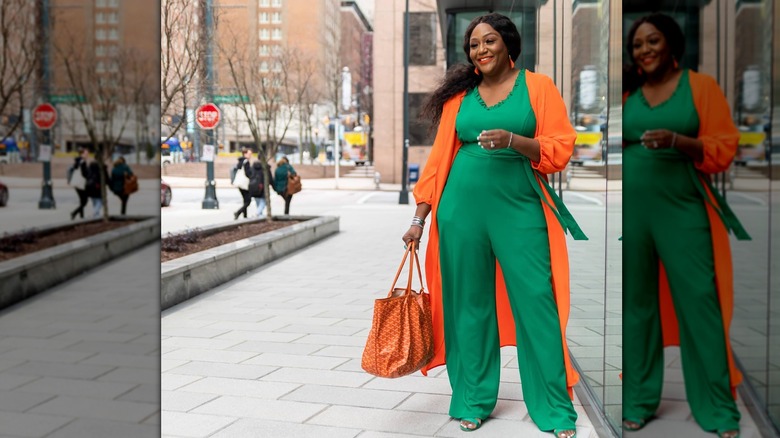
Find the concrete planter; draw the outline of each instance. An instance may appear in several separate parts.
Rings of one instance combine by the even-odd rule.
[[[161,311],[194,297],[249,271],[314,243],[339,231],[339,217],[285,216],[284,219],[305,221],[297,224],[234,242],[165,262],[161,264]],[[236,227],[235,222],[225,225],[218,225],[201,229],[205,234],[213,234],[219,231]],[[252,223],[244,221],[241,225]]]
[[[129,225],[2,262],[0,262],[0,310],[48,289],[58,284],[77,276],[86,271],[159,239],[161,226],[159,217],[140,217],[124,216],[109,218],[114,221],[134,220],[138,221]],[[70,223],[66,225],[37,229],[37,231],[54,231],[74,225]],[[84,222],[98,221],[103,219],[96,219]]]

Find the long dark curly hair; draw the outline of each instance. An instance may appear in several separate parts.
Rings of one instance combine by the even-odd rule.
[[[473,64],[470,58],[470,37],[475,27],[482,23],[487,23],[498,32],[507,48],[511,60],[516,61],[521,52],[521,37],[514,23],[506,16],[496,13],[476,17],[467,27],[463,40],[463,49],[466,55],[468,63],[458,63],[449,68],[444,78],[436,89],[426,100],[420,113],[420,118],[432,121],[431,130],[439,123],[442,113],[444,103],[451,98],[459,93],[476,87],[482,81],[482,76],[475,73]]]
[[[626,47],[629,63],[623,67],[623,92],[631,93],[643,85],[646,79],[645,75],[640,73],[639,68],[633,57],[633,39],[640,25],[647,23],[651,24],[659,30],[664,36],[673,56],[676,60],[680,61],[685,51],[685,38],[681,28],[675,20],[671,16],[661,13],[656,12],[639,18],[632,25],[627,36]]]

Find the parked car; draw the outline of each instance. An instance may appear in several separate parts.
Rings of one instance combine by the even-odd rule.
[[[160,188],[161,190],[161,206],[166,207],[170,205],[172,197],[172,193],[171,188],[168,184],[161,180]]]
[[[0,181],[0,207],[5,206],[6,206],[9,198],[9,192],[8,188],[5,184]]]

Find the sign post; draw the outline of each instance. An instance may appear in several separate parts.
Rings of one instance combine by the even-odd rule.
[[[202,209],[219,209],[219,203],[216,196],[216,183],[214,175],[214,154],[215,145],[213,145],[214,136],[213,131],[218,126],[221,119],[221,113],[218,107],[213,103],[206,103],[197,109],[195,115],[195,121],[201,129],[208,131],[209,140],[209,144],[203,146],[204,155],[202,160],[207,162],[207,176],[205,184],[205,195],[202,204]]]
[[[53,196],[53,185],[51,177],[51,151],[52,147],[51,130],[57,122],[57,112],[54,106],[49,103],[43,103],[35,107],[32,114],[32,120],[37,129],[42,130],[44,138],[43,144],[38,147],[38,161],[43,162],[43,177],[41,197],[38,205],[39,209],[56,209],[56,203]]]

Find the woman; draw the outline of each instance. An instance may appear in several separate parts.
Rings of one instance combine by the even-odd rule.
[[[242,147],[241,150],[242,156],[238,158],[238,162],[235,167],[237,172],[243,172],[249,178],[251,178],[252,174],[251,164],[252,150],[246,147]],[[243,203],[241,208],[234,213],[234,220],[237,220],[242,213],[244,218],[248,218],[247,209],[251,202],[251,197],[249,191],[246,189],[239,187],[240,194],[241,194]]]
[[[87,196],[92,200],[93,208],[93,218],[98,218],[101,216],[103,207],[103,202],[102,183],[110,181],[107,172],[103,168],[103,177],[101,180],[101,171],[99,163],[96,161],[92,161],[88,167],[88,176],[85,191]]]
[[[709,174],[726,171],[736,152],[739,135],[732,121],[726,99],[713,78],[680,67],[685,39],[679,26],[670,16],[656,13],[638,19],[629,30],[627,45],[631,67],[627,70],[623,122],[624,150],[623,276],[624,368],[623,428],[638,431],[653,416],[660,402],[663,379],[663,345],[679,345],[687,397],[694,418],[705,431],[717,431],[720,437],[733,438],[739,435],[739,414],[734,400],[735,388],[742,378],[734,365],[728,335],[733,297],[728,230],[733,230],[739,239],[749,238],[724,201],[710,185]]]
[[[252,176],[250,179],[249,193],[251,197],[255,199],[257,210],[257,217],[263,217],[266,205],[265,190],[265,182],[272,182],[272,177],[268,168],[265,172],[267,179],[264,180],[263,164],[259,161],[255,161],[252,165]]]
[[[571,156],[576,136],[559,93],[549,77],[513,67],[521,51],[520,35],[510,19],[497,13],[474,18],[465,32],[463,47],[470,64],[451,67],[439,88],[431,95],[422,112],[439,125],[433,148],[414,193],[417,204],[416,214],[403,239],[406,243],[420,240],[428,213],[432,214],[426,258],[426,276],[431,294],[434,323],[435,356],[422,372],[445,363],[453,392],[449,413],[465,432],[478,429],[497,403],[500,368],[500,346],[517,345],[524,398],[530,416],[541,430],[554,432],[557,438],[574,438],[577,415],[572,404],[572,387],[580,378],[571,366],[565,340],[565,329],[569,313],[568,264],[564,232],[568,228],[576,239],[586,238],[547,183],[546,174],[563,170]]]
[[[126,214],[126,208],[129,194],[125,192],[125,180],[126,176],[133,175],[132,171],[123,157],[119,157],[113,164],[110,183],[111,191],[119,197],[122,203],[121,212],[122,216]]]
[[[80,172],[84,179],[84,181],[88,181],[89,172],[87,163],[88,155],[88,150],[82,147],[78,149],[78,155],[75,159],[72,168],[72,172]],[[83,220],[84,216],[84,208],[88,202],[88,198],[85,187],[74,187],[77,193],[79,200],[79,206],[71,212],[71,220],[74,220],[78,214]]]
[[[277,193],[282,196],[285,202],[285,215],[289,215],[289,211],[291,200],[293,195],[287,192],[288,179],[290,175],[296,175],[295,169],[290,165],[288,160],[286,157],[282,157],[278,162],[274,175],[274,188]]]

